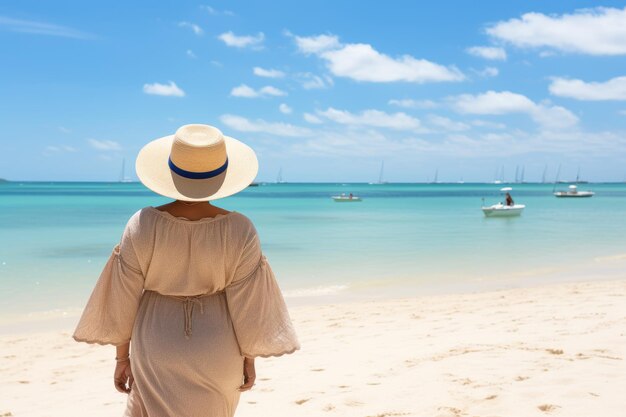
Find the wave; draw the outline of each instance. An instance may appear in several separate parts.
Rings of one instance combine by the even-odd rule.
[[[282,292],[285,298],[293,298],[312,297],[325,296],[335,294],[345,290],[348,288],[348,285],[331,285],[325,286],[312,287],[290,290]]]

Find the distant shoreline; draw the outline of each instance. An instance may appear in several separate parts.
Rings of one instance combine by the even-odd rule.
[[[484,185],[505,186],[516,185],[520,186],[527,185],[549,185],[580,184],[588,185],[617,184],[625,184],[626,181],[586,181],[582,182],[570,181],[548,182],[535,182],[529,181],[521,183],[519,182],[503,182],[499,183],[487,182],[473,182],[467,181],[462,183],[456,182],[387,182],[383,184],[378,184],[365,181],[338,181],[324,181],[314,182],[304,181],[282,182],[278,183],[274,181],[259,181],[254,183],[261,185],[286,185],[295,184],[299,185],[314,184],[345,184],[381,186],[398,185],[456,185],[460,186],[467,185]],[[92,181],[44,180],[9,180],[0,178],[0,183],[9,183],[13,184],[18,183],[41,184],[137,184],[141,184],[141,181],[131,181],[127,182],[113,181]]]

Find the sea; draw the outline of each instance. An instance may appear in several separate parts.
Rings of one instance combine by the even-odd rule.
[[[401,297],[444,292],[479,291],[578,280],[624,278],[626,262],[626,183],[580,184],[578,189],[595,191],[593,198],[555,198],[552,191],[567,188],[566,184],[510,184],[515,203],[527,205],[521,216],[513,218],[485,218],[480,207],[504,201],[500,189],[505,184],[471,184],[269,183],[250,188],[214,204],[245,214],[255,223],[266,255],[289,303],[325,302],[373,297]],[[43,182],[0,182],[0,323],[77,314],[85,303],[113,246],[117,243],[128,218],[142,207],[162,205],[170,200],[155,194],[139,183]],[[344,193],[361,197],[361,202],[335,202],[332,197]]]

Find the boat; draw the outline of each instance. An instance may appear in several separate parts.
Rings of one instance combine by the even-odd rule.
[[[438,178],[438,168],[437,168],[434,175],[434,180],[433,178],[432,184],[437,184],[439,183]]]
[[[282,167],[280,167],[277,175],[276,182],[278,184],[282,184],[286,181],[283,180],[282,173]]]
[[[129,177],[125,175],[125,158],[123,158],[120,176],[118,182],[123,183],[130,183],[134,181]]]
[[[486,217],[511,217],[520,216],[525,207],[526,206],[521,204],[507,205],[500,202],[496,204],[489,206],[482,206],[481,209]],[[504,193],[508,193],[509,191],[513,191],[511,187],[503,187],[500,191]]]
[[[592,197],[595,193],[592,191],[579,191],[576,185],[570,185],[567,191],[557,191],[553,193],[555,197],[562,198],[579,198]]]
[[[361,202],[363,198],[354,195],[352,194],[346,195],[345,193],[341,193],[343,194],[336,196],[332,196],[332,199],[336,202]]]
[[[520,216],[526,205],[517,204],[510,206],[505,205],[501,203],[490,206],[485,206],[481,207],[483,212],[486,217],[511,217]]]
[[[382,161],[380,169],[378,181],[376,182],[369,182],[369,185],[383,185],[389,183],[383,180],[384,166],[384,161]]]

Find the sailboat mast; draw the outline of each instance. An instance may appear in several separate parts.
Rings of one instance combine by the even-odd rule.
[[[120,174],[119,181],[122,182],[125,180],[125,158],[123,158],[121,170]]]
[[[382,184],[383,180],[384,168],[384,159],[381,163],[381,166],[379,176],[378,183],[381,184]]]
[[[547,163],[544,168],[543,174],[542,177],[542,183],[545,183],[546,181],[547,167]]]

